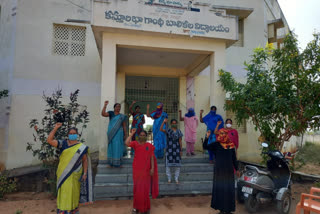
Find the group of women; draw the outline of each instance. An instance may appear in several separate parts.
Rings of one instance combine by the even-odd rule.
[[[114,106],[114,111],[106,111],[109,102],[105,100],[101,115],[110,119],[107,135],[108,139],[108,148],[107,159],[110,167],[121,167],[121,161],[126,147],[131,147],[134,153],[133,168],[133,180],[134,184],[133,191],[134,195],[133,204],[133,212],[145,213],[150,211],[150,203],[149,194],[151,190],[153,199],[157,197],[159,192],[158,181],[157,158],[163,158],[165,154],[166,172],[169,184],[171,181],[171,168],[175,168],[175,173],[174,178],[176,183],[179,184],[179,174],[181,165],[182,147],[182,132],[177,127],[178,121],[174,119],[168,124],[168,115],[163,110],[163,104],[158,102],[156,110],[150,113],[149,110],[150,106],[147,104],[147,116],[154,120],[153,127],[153,145],[147,142],[147,132],[143,130],[143,125],[145,121],[144,115],[140,112],[140,107],[136,106],[134,111],[131,109],[136,102],[132,103],[129,109],[133,117],[132,128],[128,136],[126,130],[126,116],[120,113],[121,106],[118,102]],[[90,161],[88,147],[77,141],[78,137],[78,132],[76,128],[73,128],[68,131],[68,140],[55,140],[54,136],[57,130],[61,127],[62,123],[57,123],[49,135],[47,140],[50,145],[59,148],[61,153],[57,174],[57,185],[58,191],[57,208],[57,213],[69,214],[78,213],[79,201],[84,202],[92,202],[92,181]],[[219,210],[223,213],[229,213],[235,210],[235,203],[234,174],[237,169],[236,150],[238,146],[238,134],[236,130],[231,128],[232,122],[231,118],[226,120],[226,128],[223,127],[222,117],[216,114],[216,107],[212,106],[209,114],[202,118],[203,111],[200,112],[200,122],[205,123],[208,131],[202,148],[209,150],[210,160],[215,160],[213,189],[212,196],[211,207]],[[198,124],[198,119],[195,114],[194,109],[190,108],[183,118],[180,110],[179,115],[180,121],[184,121],[185,127],[185,138],[187,145],[187,155],[195,155],[194,150],[194,144],[196,141],[196,132]],[[164,155],[164,149],[167,151]]]

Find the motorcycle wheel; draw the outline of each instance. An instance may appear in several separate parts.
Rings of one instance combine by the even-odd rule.
[[[249,195],[248,198],[245,199],[245,206],[247,210],[249,213],[253,213],[257,212],[258,209],[260,205],[256,197],[252,195]]]
[[[277,213],[280,214],[288,214],[290,210],[291,204],[291,198],[290,194],[286,193],[285,194],[282,199],[282,200],[277,201]]]

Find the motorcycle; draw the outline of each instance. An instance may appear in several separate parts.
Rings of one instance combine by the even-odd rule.
[[[281,152],[277,150],[272,150],[274,151],[262,152],[270,157],[267,162],[267,169],[263,169],[252,165],[246,165],[244,172],[238,181],[237,187],[238,187],[237,194],[239,203],[244,201],[246,209],[250,213],[255,213],[259,208],[261,204],[276,202],[277,212],[280,214],[288,214],[290,210],[291,202],[291,172],[288,165],[288,162],[285,157]],[[262,144],[263,147],[267,148],[269,144],[263,143]]]

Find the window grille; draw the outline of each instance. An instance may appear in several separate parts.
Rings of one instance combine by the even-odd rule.
[[[139,102],[135,105],[139,105],[141,108],[141,112],[146,114],[146,108],[147,104],[150,104],[150,112],[156,109],[156,103],[161,102],[164,104],[163,109],[168,115],[169,121],[174,118],[178,120],[179,96],[179,78],[146,77],[132,76],[127,76],[126,79],[125,100],[126,102],[126,112],[128,112],[128,108],[132,101],[135,100]]]
[[[244,45],[244,20],[242,19],[241,18],[238,22],[238,30],[239,40],[232,45],[238,47],[243,47]]]
[[[85,54],[86,29],[86,27],[78,26],[72,26],[66,25],[54,24],[53,29],[53,54],[67,56],[84,56]]]

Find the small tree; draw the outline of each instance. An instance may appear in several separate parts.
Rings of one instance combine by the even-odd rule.
[[[43,95],[43,98],[46,103],[47,108],[44,111],[44,117],[39,121],[36,119],[32,119],[29,124],[30,128],[33,128],[34,131],[33,136],[33,142],[27,142],[27,151],[32,151],[33,155],[43,162],[45,166],[49,168],[49,182],[53,184],[52,187],[55,191],[55,173],[57,166],[59,154],[59,150],[53,147],[47,143],[47,139],[49,134],[52,130],[56,122],[62,122],[63,124],[60,129],[56,132],[55,139],[65,139],[68,133],[68,129],[72,127],[79,127],[79,132],[80,142],[84,142],[82,135],[83,129],[86,128],[89,121],[89,113],[86,109],[86,106],[82,106],[77,102],[79,91],[78,89],[73,93],[71,93],[69,98],[70,102],[66,105],[62,103],[62,91],[63,90],[59,89],[50,96]]]
[[[272,45],[268,45],[264,48],[259,48],[255,49],[250,62],[245,64],[247,75],[247,82],[243,84],[236,81],[230,73],[223,70],[219,71],[220,80],[219,81],[226,92],[230,94],[230,102],[226,103],[225,108],[234,112],[239,123],[245,119],[251,119],[254,125],[256,130],[259,130],[263,138],[273,146],[279,149],[283,147],[284,142],[289,140],[291,136],[298,136],[304,133],[308,128],[319,129],[320,101],[320,34],[314,34],[314,40],[309,43],[303,52],[299,52],[296,37],[292,34],[288,34],[285,39],[284,46],[280,49],[274,49]]]

